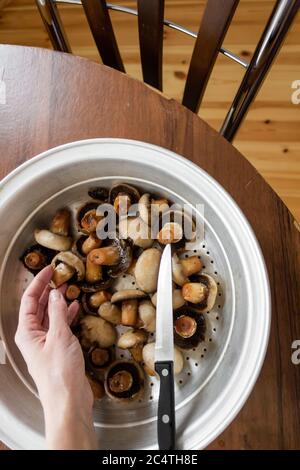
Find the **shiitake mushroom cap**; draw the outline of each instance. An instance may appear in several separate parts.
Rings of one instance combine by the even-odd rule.
[[[42,246],[38,244],[35,244],[25,250],[23,254],[20,259],[27,270],[31,272],[34,275],[38,274],[41,270],[49,264],[50,264],[53,258],[58,252]],[[26,264],[26,259],[30,253],[36,253],[41,254],[44,259],[44,260],[40,266],[36,268],[33,268]]]
[[[124,360],[122,361],[116,361],[112,364],[111,364],[106,373],[104,385],[105,385],[105,390],[108,396],[112,399],[116,401],[123,402],[128,402],[133,401],[139,398],[142,394],[144,390],[144,374],[142,369],[140,365],[134,361]],[[132,383],[129,389],[120,392],[112,391],[110,387],[110,381],[114,375],[119,373],[125,371],[132,376]]]
[[[200,342],[204,341],[205,337],[206,328],[206,324],[204,316],[198,310],[187,305],[175,310],[173,315],[174,321],[174,341],[177,346],[181,349],[185,350],[189,350],[194,348],[198,346]],[[196,322],[195,328],[195,332],[191,336],[185,337],[181,336],[178,332],[178,324],[177,327],[177,332],[175,327],[176,323],[176,320],[181,317],[189,317]]]

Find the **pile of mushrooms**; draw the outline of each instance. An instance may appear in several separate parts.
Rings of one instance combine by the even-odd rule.
[[[185,244],[188,240],[177,218],[179,210],[171,209],[169,200],[147,193],[141,194],[138,189],[122,182],[108,189],[99,187],[91,188],[88,192],[90,200],[78,208],[74,222],[71,212],[66,208],[58,210],[48,228],[36,229],[34,233],[35,243],[25,251],[21,259],[24,265],[34,275],[51,262],[53,269],[51,285],[55,289],[66,283],[65,297],[68,302],[77,299],[80,304],[80,314],[72,327],[81,345],[85,359],[87,376],[96,400],[108,395],[113,400],[125,403],[140,398],[144,389],[145,380],[144,373],[155,377],[154,362],[155,345],[153,335],[156,329],[157,284],[160,261],[163,248],[168,243],[172,244],[174,330],[174,341],[175,345],[174,364],[175,375],[183,370],[183,351],[195,348],[204,340],[206,328],[204,313],[212,309],[216,300],[217,286],[214,279],[202,271],[202,263],[198,256],[186,257]],[[103,240],[97,237],[97,228],[105,219],[97,209],[103,202],[114,211],[117,222],[117,229],[113,237]],[[116,348],[129,351],[132,359],[116,360]],[[155,215],[159,222],[155,237],[149,227]],[[135,204],[138,208],[137,212],[132,211]],[[164,222],[166,215],[170,217]]]

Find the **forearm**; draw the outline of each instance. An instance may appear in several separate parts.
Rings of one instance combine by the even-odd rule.
[[[87,450],[96,449],[96,435],[93,423],[92,410],[69,399],[56,399],[56,403],[46,400],[43,404],[45,420],[45,428],[47,448],[54,450],[73,450],[80,449]]]

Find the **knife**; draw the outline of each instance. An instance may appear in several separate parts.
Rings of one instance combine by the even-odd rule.
[[[158,407],[158,416],[157,427],[159,450],[170,450],[175,449],[175,436],[176,432],[175,419],[174,384],[173,366],[174,356],[173,310],[172,301],[172,269],[171,246],[169,243],[164,249],[161,260],[158,279],[156,317],[156,332],[155,355],[155,369],[160,378],[160,387]]]

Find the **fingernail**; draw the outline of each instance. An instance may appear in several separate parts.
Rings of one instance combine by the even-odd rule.
[[[59,291],[55,289],[53,289],[50,293],[51,302],[52,301],[59,301],[61,299],[61,295],[60,291]]]

